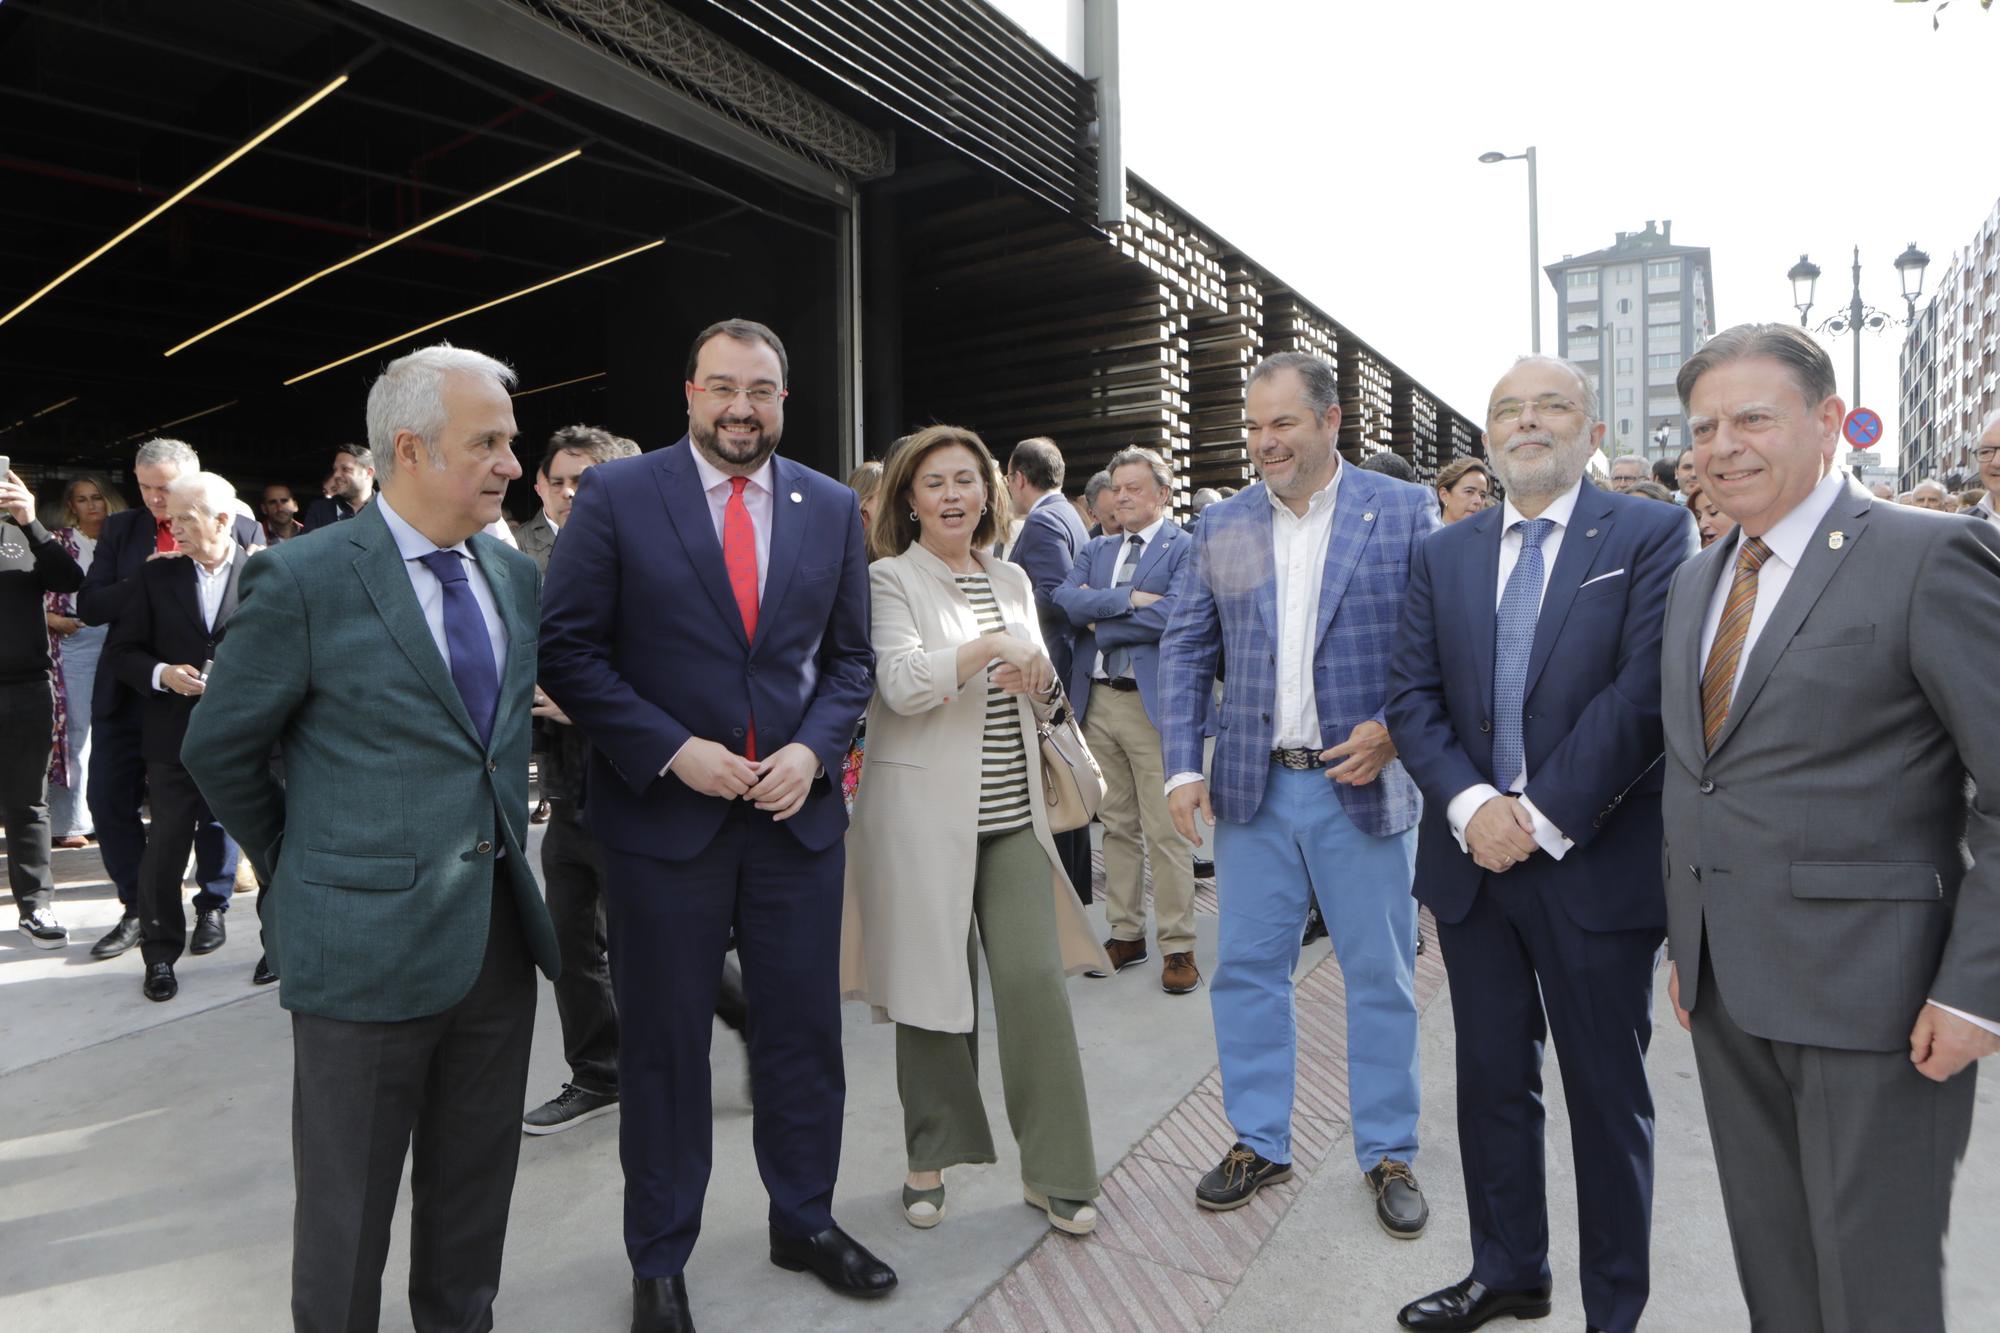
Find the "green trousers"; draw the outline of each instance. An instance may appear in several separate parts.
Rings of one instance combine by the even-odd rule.
[[[967,959],[977,1002],[979,945],[983,942],[991,979],[1005,1106],[1019,1148],[1024,1185],[1049,1197],[1076,1200],[1096,1199],[1099,1187],[1082,1066],[1061,963],[1048,859],[1031,828],[980,837],[974,892],[974,927],[968,931]],[[978,1083],[977,1014],[972,1033],[944,1033],[898,1023],[896,1054],[910,1171],[925,1172],[960,1164],[995,1162],[995,1149]]]

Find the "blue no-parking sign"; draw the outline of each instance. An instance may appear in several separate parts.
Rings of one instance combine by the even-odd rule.
[[[1843,426],[1843,434],[1850,445],[1860,449],[1867,449],[1879,442],[1883,433],[1883,423],[1879,414],[1867,408],[1857,407],[1848,413]]]

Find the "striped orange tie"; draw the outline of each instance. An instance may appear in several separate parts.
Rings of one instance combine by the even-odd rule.
[[[1760,569],[1771,550],[1761,538],[1747,538],[1740,547],[1732,582],[1701,681],[1705,746],[1711,752],[1729,714],[1739,662],[1754,611]]]

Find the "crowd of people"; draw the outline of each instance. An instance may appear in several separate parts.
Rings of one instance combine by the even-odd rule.
[[[1708,342],[1678,375],[1694,446],[1656,477],[1629,455],[1588,476],[1606,432],[1588,374],[1559,358],[1521,357],[1489,396],[1485,458],[1458,458],[1421,483],[1394,456],[1343,462],[1337,373],[1312,355],[1273,354],[1250,374],[1244,408],[1255,484],[1198,492],[1182,526],[1166,459],[1127,447],[1070,500],[1060,445],[1029,438],[999,458],[973,430],[939,424],[904,437],[842,485],[781,455],[791,367],[775,331],[739,318],[703,330],[686,362],[687,435],[652,452],[596,426],[557,431],[535,465],[536,517],[510,528],[500,506],[520,468],[507,365],[443,343],[391,361],[367,395],[367,443],[342,446],[313,504],[268,486],[258,520],[184,442],[150,440],[133,461],[144,507],[128,510],[104,477],[72,479],[54,532],[14,473],[0,483],[0,711],[11,739],[0,808],[23,935],[59,949],[49,849],[95,835],[125,911],[94,956],[142,948],[145,997],[172,1000],[177,957],[223,944],[240,848],[253,867],[265,949],[252,980],[279,983],[294,1056],[292,1321],[300,1329],[374,1328],[400,1176],[415,1145],[410,1311],[418,1329],[490,1327],[520,1143],[617,1111],[635,1331],[693,1329],[686,1277],[712,1168],[709,1041],[718,1014],[744,1038],[772,1262],[857,1298],[889,1293],[899,1276],[832,1216],[844,1112],[841,1001],[893,1025],[911,1227],[945,1223],[953,1167],[999,1160],[979,1084],[982,959],[1024,1201],[1071,1236],[1097,1227],[1100,1167],[1067,984],[1150,964],[1166,997],[1209,989],[1230,1140],[1190,1189],[1201,1209],[1232,1210],[1292,1175],[1298,955],[1316,927],[1343,974],[1353,1164],[1387,1236],[1420,1238],[1417,906],[1433,914],[1454,1000],[1456,1109],[1471,1232],[1468,1276],[1397,1311],[1404,1328],[1457,1329],[1551,1313],[1540,1060],[1551,1036],[1567,1071],[1588,1326],[1632,1330],[1647,1302],[1656,1125],[1645,1061],[1663,952],[1677,1020],[1691,1031],[1742,1289],[1759,1328],[1943,1328],[1942,1243],[1979,1060],[2000,1045],[2000,747],[1964,662],[2000,645],[2000,412],[1975,451],[1989,493],[1949,521],[1941,486],[1897,506],[1832,469],[1843,411],[1824,352],[1787,325],[1739,325]],[[570,1079],[546,1102],[527,1101],[537,969],[552,980]],[[1210,856],[1221,908],[1212,977],[1196,965],[1195,881]],[[1091,929],[1091,812],[1102,825],[1105,938]]]

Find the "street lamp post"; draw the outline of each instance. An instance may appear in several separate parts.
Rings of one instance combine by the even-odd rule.
[[[1610,426],[1611,447],[1607,456],[1614,461],[1621,453],[1621,443],[1616,427],[1616,408],[1613,359],[1616,347],[1609,341],[1613,327],[1585,324],[1572,330],[1572,334],[1597,337],[1600,343],[1599,354],[1600,378],[1603,390],[1599,411]]]
[[[1522,154],[1508,154],[1492,151],[1481,154],[1478,160],[1486,164],[1522,159],[1527,163],[1529,206],[1529,240],[1531,307],[1531,352],[1540,355],[1540,293],[1541,271],[1539,261],[1537,160],[1536,148],[1531,145]]]
[[[1899,321],[1863,303],[1860,291],[1861,265],[1857,244],[1853,251],[1851,300],[1847,312],[1829,317],[1816,328],[1835,337],[1845,332],[1854,334],[1851,408],[1862,406],[1860,374],[1861,362],[1860,332],[1865,329],[1878,331]],[[1913,241],[1893,263],[1899,274],[1907,312],[1906,325],[1914,320],[1916,301],[1921,294],[1929,257]],[[1813,304],[1815,284],[1822,271],[1803,253],[1799,262],[1788,271],[1787,277],[1792,282],[1795,307],[1799,310],[1801,328],[1807,327],[1809,310]]]

